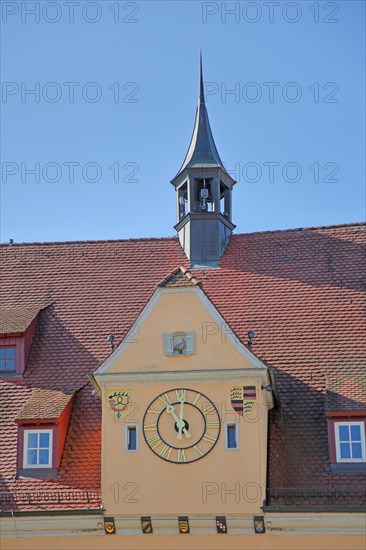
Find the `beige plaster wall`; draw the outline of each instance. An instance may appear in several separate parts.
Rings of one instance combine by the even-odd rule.
[[[124,372],[128,371],[149,372],[179,369],[222,369],[250,367],[249,362],[232,346],[227,337],[230,329],[225,323],[216,323],[195,294],[183,293],[184,294],[163,294],[147,321],[142,325],[138,321],[126,340],[131,343],[126,352],[115,361],[109,372]],[[177,331],[196,332],[196,353],[190,356],[164,356],[163,334]]]
[[[256,369],[225,335],[230,329],[226,326],[219,326],[195,293],[178,292],[174,294],[163,294],[150,315],[129,337],[138,340],[129,346],[124,354],[116,358],[106,373],[96,377],[103,390],[102,467],[102,493],[107,515],[152,515],[156,514],[191,515],[216,515],[258,513],[265,497],[267,430],[267,411],[272,405],[268,393],[260,388],[266,374],[266,368]],[[176,388],[188,388],[206,396],[216,405],[220,415],[221,435],[211,452],[196,462],[181,464],[170,463],[155,455],[146,443],[142,431],[143,417],[151,402],[160,394]],[[164,355],[163,333],[176,331],[196,332],[196,352],[190,356],[171,357]],[[246,384],[257,386],[257,406],[248,417],[239,416],[232,408],[230,391],[233,386]],[[131,390],[129,413],[118,421],[108,413],[108,397],[117,387]],[[240,448],[236,451],[225,450],[224,428],[227,421],[238,421]],[[129,453],[125,451],[125,423],[137,422],[139,433],[139,452]],[[202,430],[203,422],[199,415],[194,416],[192,408],[185,406],[193,442]],[[170,430],[172,445],[177,444],[177,435],[174,429],[175,420],[165,413],[166,431]],[[164,381],[165,374],[178,372],[180,376],[173,382]],[[200,382],[193,377],[197,370],[204,371]],[[138,380],[130,376],[134,372],[139,374]],[[217,417],[208,415],[207,420],[213,420]]]
[[[267,404],[262,401],[266,392],[256,389],[259,399],[257,408],[247,417],[241,417],[234,412],[230,402],[230,389],[233,384],[228,382],[195,384],[188,381],[182,381],[182,387],[187,387],[204,394],[215,403],[221,418],[221,433],[215,446],[206,456],[195,462],[188,464],[175,464],[167,462],[154,454],[145,441],[142,432],[142,421],[144,413],[153,399],[162,392],[171,390],[172,386],[168,384],[137,385],[131,387],[134,406],[132,413],[117,423],[107,411],[106,399],[104,399],[102,469],[103,499],[107,514],[133,514],[142,515],[165,514],[181,515],[204,514],[224,515],[230,513],[258,513],[265,497],[267,408]],[[224,422],[238,420],[239,440],[239,451],[225,451]],[[125,453],[125,423],[137,421],[139,432],[139,453]],[[190,430],[193,439],[202,426],[191,423]],[[173,425],[175,420],[171,419],[173,435]]]

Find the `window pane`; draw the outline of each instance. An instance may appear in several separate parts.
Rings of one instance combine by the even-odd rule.
[[[37,448],[38,444],[37,445],[38,439],[38,434],[34,433],[30,433],[32,434],[28,434],[28,449],[32,449]]]
[[[15,348],[13,347],[7,347],[9,348],[5,348],[6,357],[9,358],[15,358]]]
[[[339,426],[339,437],[340,441],[349,441],[349,426]]]
[[[361,443],[352,443],[352,458],[356,459],[360,459],[362,458],[362,454]]]
[[[7,348],[1,347],[0,350],[0,358],[4,358],[5,356],[5,349]]]
[[[352,425],[354,426],[350,426],[351,434],[351,440],[356,441],[361,441],[361,433],[360,426],[358,425]]]
[[[49,462],[49,451],[44,449],[42,451],[42,448],[39,452],[39,464],[48,464]]]
[[[341,443],[340,446],[341,458],[345,459],[350,458],[351,458],[350,451],[350,444],[348,443]]]
[[[27,457],[27,463],[28,465],[37,464],[37,450],[28,450]]]
[[[236,426],[234,425],[232,426],[228,426],[227,429],[227,436],[228,448],[235,448],[237,447],[236,438]]]
[[[5,370],[5,360],[0,358],[0,370]]]
[[[39,446],[42,448],[48,448],[49,446],[49,434],[47,433],[40,433],[40,442]]]
[[[128,450],[136,450],[137,448],[136,432],[136,428],[132,427],[129,427],[128,430]]]
[[[13,359],[7,359],[6,362],[4,371],[5,370],[11,371],[15,370],[15,360]]]

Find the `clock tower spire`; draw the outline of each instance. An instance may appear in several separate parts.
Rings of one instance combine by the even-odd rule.
[[[210,125],[206,106],[203,81],[202,58],[202,52],[200,58],[199,93],[194,128],[189,148],[181,168],[171,182],[176,188],[177,220],[176,229],[182,246],[193,267],[217,267],[233,230],[235,226],[232,222],[232,216],[231,197],[232,187],[236,182],[226,171],[216,147]]]

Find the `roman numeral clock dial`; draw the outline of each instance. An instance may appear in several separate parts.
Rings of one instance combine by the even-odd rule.
[[[143,420],[143,432],[146,443],[155,455],[168,462],[179,464],[187,464],[198,460],[204,457],[213,449],[217,442],[220,434],[220,419],[218,411],[214,403],[206,396],[193,390],[185,388],[177,388],[165,392],[157,396],[147,407]]]

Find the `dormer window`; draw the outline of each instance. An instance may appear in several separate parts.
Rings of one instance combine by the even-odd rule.
[[[6,378],[22,376],[25,370],[26,363],[35,331],[39,310],[37,309],[18,308],[16,309],[0,309],[0,377]]]
[[[57,390],[36,388],[32,390],[31,394],[23,404],[15,420],[18,425],[18,477],[49,478],[59,477],[58,469],[61,460],[74,397],[74,393],[67,393]]]
[[[0,346],[0,372],[7,372],[11,373],[16,371],[16,346]]]
[[[329,450],[330,470],[333,473],[349,473],[366,472],[366,419],[364,410],[352,410],[348,411],[333,411],[327,413]]]
[[[188,332],[178,331],[173,333],[164,333],[164,354],[171,356],[177,356],[190,355],[195,352],[195,332]]]
[[[335,430],[336,453],[337,463],[345,463],[366,462],[365,439],[365,433],[364,422],[357,421],[347,422],[335,422],[334,426]]]
[[[366,411],[364,397],[364,374],[355,375],[333,376],[327,379],[326,398],[325,404],[328,428],[329,466],[330,472],[334,474],[343,474],[366,473]]]
[[[24,430],[24,449],[23,468],[52,468],[52,437],[53,431],[41,429],[42,430]]]

